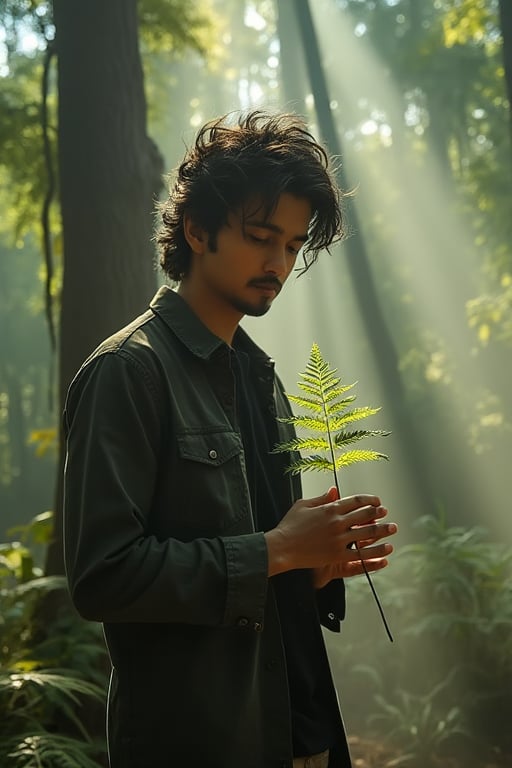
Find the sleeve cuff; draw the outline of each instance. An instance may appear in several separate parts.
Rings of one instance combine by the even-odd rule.
[[[340,632],[341,626],[341,622],[345,617],[345,587],[343,579],[337,579],[330,582],[316,593],[317,604],[320,622],[324,627],[334,632]]]
[[[224,625],[262,631],[268,583],[268,555],[266,543],[263,533],[258,532],[240,536],[222,538],[226,558],[227,580],[227,587],[224,620]]]

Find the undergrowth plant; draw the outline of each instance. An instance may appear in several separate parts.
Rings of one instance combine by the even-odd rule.
[[[35,562],[29,542],[43,544],[43,529],[50,529],[46,516],[39,516],[32,525],[20,530],[22,540],[0,543],[0,767],[7,768],[99,768],[97,758],[104,748],[92,740],[82,723],[80,713],[84,703],[93,700],[103,703],[105,686],[90,673],[104,652],[98,638],[84,632],[81,623],[67,611],[67,619],[55,616],[50,625],[41,627],[40,606],[49,596],[66,590],[65,577],[44,577]]]
[[[287,394],[289,401],[306,412],[279,420],[309,434],[303,435],[299,433],[296,437],[275,447],[274,452],[292,452],[293,457],[288,470],[294,474],[309,471],[326,471],[331,473],[340,499],[341,488],[338,478],[338,470],[362,461],[374,461],[389,458],[385,454],[372,450],[351,447],[366,437],[386,436],[390,433],[382,430],[353,429],[352,425],[377,413],[381,409],[368,406],[352,407],[357,395],[348,394],[356,384],[342,384],[341,377],[337,376],[337,369],[332,369],[320,352],[319,346],[315,343],[312,347],[305,371],[300,374],[298,385],[303,394]],[[393,639],[380,602],[357,543],[352,542],[360,556],[363,570],[375,600],[389,639]]]
[[[365,598],[365,584],[356,581],[351,584],[351,611],[355,619],[344,628],[344,643],[334,643],[327,637],[335,677],[346,691],[355,691],[346,728],[385,744],[401,755],[401,761],[393,764],[423,768],[445,765],[497,768],[509,768],[512,764],[512,736],[509,725],[512,708],[512,658],[510,640],[512,633],[512,548],[509,541],[495,542],[485,528],[450,524],[445,511],[441,510],[435,514],[419,518],[414,525],[414,543],[403,545],[397,553],[393,569],[382,572],[384,606],[400,639],[400,654],[390,654],[374,642],[371,614]]]

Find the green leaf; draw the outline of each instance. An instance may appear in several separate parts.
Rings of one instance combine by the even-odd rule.
[[[352,432],[342,432],[337,435],[334,440],[336,446],[341,447],[350,444],[366,437],[377,436],[388,436],[390,433],[382,430],[359,430]]]
[[[343,452],[336,458],[335,465],[336,470],[355,463],[366,461],[375,461],[388,458],[385,454],[379,453],[372,450],[366,450],[357,449]]]
[[[301,407],[312,411],[317,413],[321,413],[323,412],[321,403],[318,402],[318,399],[306,398],[306,397],[291,395],[287,395],[288,399],[295,404]]]
[[[326,438],[310,436],[312,437],[298,437],[291,440],[276,447],[275,452],[300,451],[324,450],[325,451],[329,449],[329,444]]]
[[[313,455],[315,456],[302,457],[291,464],[287,471],[294,475],[302,472],[315,470],[320,471],[327,471],[334,472],[334,465],[327,459],[318,455]]]
[[[327,433],[326,426],[324,419],[316,419],[310,416],[304,415],[292,416],[294,417],[280,419],[281,422],[293,424],[302,428],[320,432]]]

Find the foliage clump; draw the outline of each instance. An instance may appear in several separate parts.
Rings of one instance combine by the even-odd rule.
[[[4,768],[98,768],[103,745],[95,743],[82,723],[81,710],[85,703],[94,701],[103,706],[106,679],[101,667],[105,652],[97,625],[82,623],[71,610],[68,602],[64,577],[43,577],[35,562],[32,551],[27,544],[27,539],[40,543],[44,531],[49,532],[51,527],[46,512],[22,531],[21,541],[12,541],[0,544],[0,765]],[[60,604],[61,610],[53,609]]]

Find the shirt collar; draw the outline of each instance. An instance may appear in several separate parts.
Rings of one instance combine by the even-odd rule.
[[[223,349],[229,349],[228,345],[219,337],[212,333],[201,321],[182,297],[174,290],[167,286],[162,286],[157,292],[150,303],[150,309],[161,318],[186,347],[194,354],[204,359],[210,359],[214,353]],[[233,346],[245,352],[252,358],[261,363],[272,366],[273,362],[264,351],[255,344],[250,337],[242,328],[238,327],[234,335]]]

